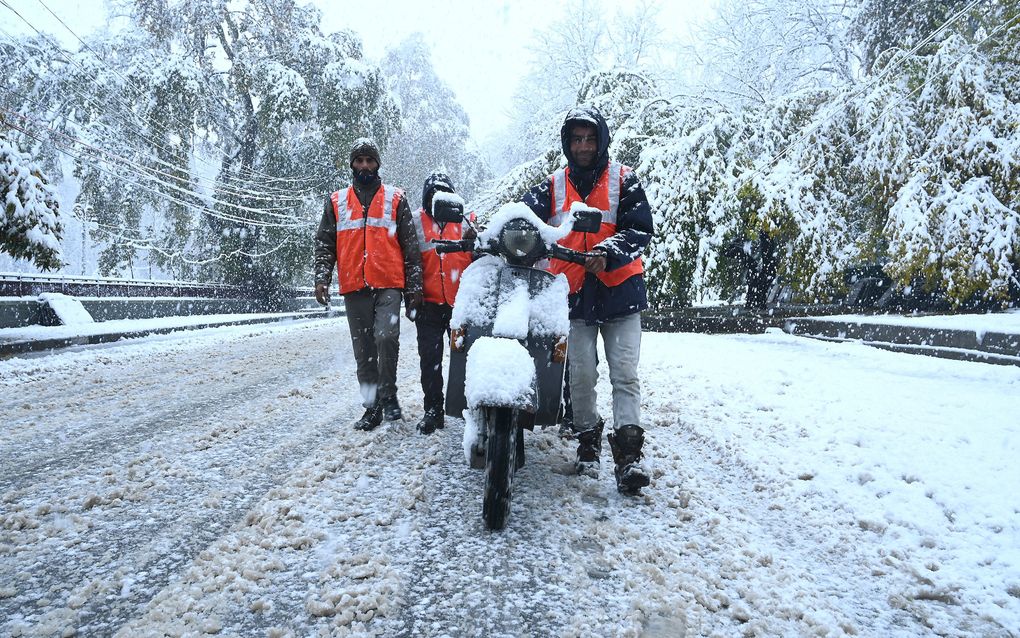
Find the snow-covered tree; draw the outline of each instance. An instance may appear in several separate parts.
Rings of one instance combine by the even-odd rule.
[[[0,134],[0,200],[3,206],[3,213],[0,222],[0,251],[16,258],[29,260],[43,270],[57,269],[62,265],[60,242],[63,230],[56,195],[41,173],[37,162],[33,161],[29,154],[21,152],[4,134]]]
[[[387,180],[406,189],[411,205],[420,204],[421,187],[428,175],[437,170],[448,173],[464,199],[471,199],[482,182],[491,177],[484,161],[474,149],[470,136],[468,116],[449,87],[437,75],[431,63],[431,53],[421,34],[413,34],[388,53],[382,63],[383,71],[400,104],[401,114],[400,124],[383,158],[383,171]]]
[[[930,53],[948,36],[955,33],[965,33],[972,37],[980,13],[987,12],[989,5],[1000,4],[991,0],[986,0],[969,9],[974,13],[961,20],[951,20],[955,15],[969,7],[971,0],[860,0],[858,11],[853,21],[851,33],[862,52],[862,62],[867,70],[882,70],[874,68],[884,53],[893,49],[907,50],[919,45],[927,47],[921,49],[922,54]]]
[[[533,157],[517,165],[488,185],[470,204],[484,217],[496,211],[502,204],[519,199],[532,186],[566,163],[562,151],[559,133],[567,108],[548,115],[546,120],[536,125],[547,129],[551,132],[545,137],[545,143]],[[606,119],[611,131],[623,126],[631,115],[643,102],[658,94],[654,82],[639,73],[623,71],[600,71],[592,74],[580,82],[573,103],[590,105],[598,108]],[[610,151],[623,162],[632,161],[637,158],[632,149],[618,144],[615,137]]]
[[[1004,90],[989,77],[988,59],[977,47],[955,34],[946,39],[927,62],[922,88],[916,102],[917,122],[922,143],[909,176],[890,207],[887,231],[891,260],[885,269],[907,286],[920,274],[926,286],[945,290],[951,300],[962,303],[977,299],[1004,298],[1017,275],[1016,267],[1020,253],[1020,144],[1015,123],[1020,120],[1020,104],[1007,98]]]
[[[855,50],[845,36],[852,17],[852,4],[842,0],[724,0],[716,6],[716,18],[699,28],[699,42],[694,51],[694,58],[701,73],[702,89],[718,99],[731,103],[766,103],[787,94],[804,89],[845,85],[855,79]]]
[[[666,45],[657,21],[659,6],[656,1],[647,0],[631,5],[612,6],[601,0],[571,0],[565,4],[563,17],[537,32],[534,37],[529,71],[520,82],[511,107],[511,124],[505,135],[493,138],[501,145],[493,164],[506,168],[531,161],[550,147],[559,144],[559,118],[570,107],[578,103],[578,94],[586,92],[584,83],[598,73],[632,73],[654,81],[663,73],[659,63]]]
[[[335,161],[345,157],[354,138],[371,135],[384,147],[397,123],[397,106],[379,69],[363,61],[360,39],[350,31],[323,34],[318,9],[289,0],[226,2],[219,0],[121,0],[116,11],[133,22],[125,31],[93,37],[77,54],[61,50],[47,38],[24,39],[18,47],[0,47],[11,93],[3,93],[4,107],[24,116],[49,163],[61,152],[74,157],[74,173],[82,185],[81,208],[93,211],[97,230],[107,247],[100,264],[106,274],[127,273],[141,257],[175,274],[261,286],[269,281],[305,282],[311,270],[308,243],[323,196],[337,185]]]

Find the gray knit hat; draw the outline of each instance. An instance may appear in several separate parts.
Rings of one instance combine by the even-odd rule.
[[[356,140],[353,145],[350,155],[350,164],[352,168],[355,158],[359,156],[367,156],[372,158],[381,166],[380,155],[377,145],[372,139],[363,137]]]

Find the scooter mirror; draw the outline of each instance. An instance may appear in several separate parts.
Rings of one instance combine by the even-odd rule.
[[[433,219],[438,222],[445,223],[462,223],[464,215],[462,203],[443,198],[436,198],[433,202]]]
[[[602,221],[602,214],[600,210],[586,209],[578,209],[573,211],[574,221],[572,227],[573,232],[590,233],[595,233],[600,230]]]

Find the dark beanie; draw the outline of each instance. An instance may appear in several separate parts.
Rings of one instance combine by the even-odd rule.
[[[378,148],[374,141],[369,138],[360,138],[355,141],[350,154],[350,164],[352,168],[355,158],[359,156],[367,156],[373,158],[377,163],[381,165],[380,156]]]

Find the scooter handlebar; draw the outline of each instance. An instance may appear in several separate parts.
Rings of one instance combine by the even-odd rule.
[[[584,265],[589,257],[593,256],[594,253],[577,251],[558,244],[553,244],[551,253],[551,257],[557,259],[581,265]]]
[[[452,240],[445,240],[439,239],[432,242],[435,247],[436,252],[440,254],[446,253],[463,252],[470,252],[474,250],[475,246],[475,241],[470,239]]]

